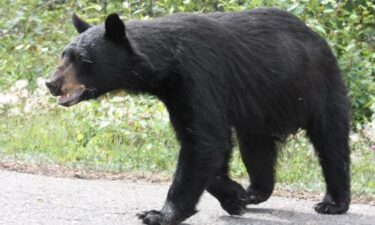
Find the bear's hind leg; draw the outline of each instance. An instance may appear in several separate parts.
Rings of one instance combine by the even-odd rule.
[[[348,210],[350,202],[350,154],[348,142],[349,126],[347,117],[343,116],[343,112],[334,114],[332,118],[322,121],[327,121],[328,124],[323,125],[321,121],[315,121],[307,131],[308,136],[313,144],[321,165],[326,185],[326,194],[322,202],[315,205],[315,209],[318,213],[327,214],[340,214],[344,213]]]
[[[266,201],[271,195],[273,191],[274,187],[275,180],[274,175],[274,167],[276,160],[276,142],[272,136],[260,135],[254,134],[250,134],[245,131],[237,129],[241,155],[250,177],[250,185],[247,190],[248,204],[257,204]]]

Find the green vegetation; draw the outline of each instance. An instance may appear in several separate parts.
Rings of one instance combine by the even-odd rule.
[[[54,0],[49,1],[33,0],[5,0],[0,2],[0,34],[1,38],[0,49],[0,87],[5,88],[10,87],[17,79],[28,79],[34,88],[36,79],[41,76],[46,77],[55,67],[63,48],[71,38],[76,35],[70,20],[72,12],[76,12],[91,23],[101,23],[109,12],[117,12],[127,19],[143,19],[178,12],[238,11],[257,7],[274,6],[290,11],[305,21],[308,25],[326,38],[339,59],[339,63],[349,88],[352,106],[353,127],[370,120],[375,107],[375,89],[375,3],[370,0],[345,0],[341,1],[329,0],[235,0],[209,0],[205,1],[177,0],[142,1],[136,0],[123,1],[89,0],[74,1]]]
[[[130,96],[123,92],[105,96],[99,101],[90,101],[68,109],[56,106],[56,100],[49,95],[44,87],[42,78],[48,77],[57,65],[62,49],[76,33],[70,21],[70,16],[74,11],[91,23],[101,23],[109,12],[118,12],[125,19],[145,19],[181,11],[187,12],[236,11],[264,6],[274,6],[288,10],[304,20],[308,25],[326,38],[337,56],[350,93],[353,128],[356,132],[352,137],[352,158],[353,190],[357,195],[374,196],[375,192],[375,134],[362,127],[374,120],[375,104],[375,4],[370,0],[345,0],[341,1],[325,0],[279,0],[209,0],[205,1],[175,0],[145,1],[134,0],[126,1],[72,1],[2,0],[0,5],[0,155],[28,161],[50,162],[65,165],[76,165],[113,171],[144,170],[173,172],[178,151],[178,145],[168,121],[168,115],[163,105],[151,96]],[[307,190],[319,190],[324,188],[317,160],[302,132],[296,136],[291,137],[284,147],[278,163],[278,178],[280,185]],[[236,149],[232,162],[232,175],[242,178],[246,173]]]

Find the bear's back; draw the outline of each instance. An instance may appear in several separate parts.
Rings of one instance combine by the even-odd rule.
[[[194,101],[195,107],[207,107],[207,102],[219,105],[216,107],[226,107],[230,116],[235,121],[242,121],[244,117],[253,119],[253,125],[259,122],[275,124],[274,130],[292,130],[288,126],[274,121],[289,121],[292,128],[305,123],[307,116],[304,112],[320,108],[320,103],[315,96],[325,96],[330,77],[338,77],[340,73],[335,73],[337,67],[335,59],[326,42],[294,15],[277,9],[268,8],[232,13],[219,13],[203,14],[181,13],[146,21],[137,21],[128,23],[130,39],[137,47],[150,61],[152,65],[162,73],[172,71],[174,76],[166,76],[175,83],[167,85],[175,90],[167,92],[175,95],[178,91],[191,98],[184,101]],[[285,108],[293,109],[294,114],[283,114]],[[320,72],[332,70],[332,74]]]

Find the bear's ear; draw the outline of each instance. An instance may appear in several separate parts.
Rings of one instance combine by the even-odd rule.
[[[111,40],[117,43],[123,43],[127,42],[126,37],[125,29],[125,25],[121,19],[120,18],[118,14],[114,13],[108,16],[105,21],[105,35]]]
[[[91,27],[91,25],[82,20],[75,14],[72,15],[72,20],[73,24],[75,27],[78,33],[82,33],[87,30],[87,29]]]

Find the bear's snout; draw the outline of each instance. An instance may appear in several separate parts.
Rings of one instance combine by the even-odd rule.
[[[60,86],[60,82],[57,80],[54,80],[50,81],[46,81],[45,83],[47,87],[53,96],[57,96],[61,95]]]

